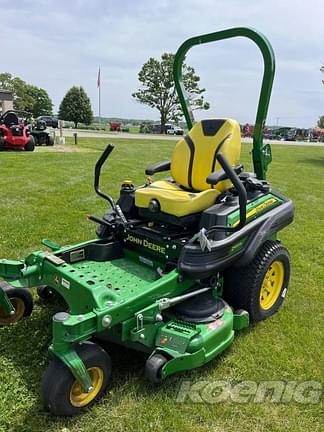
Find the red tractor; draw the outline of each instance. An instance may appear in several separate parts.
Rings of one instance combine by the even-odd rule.
[[[18,149],[16,150],[34,151],[35,146],[35,142],[34,137],[29,134],[29,130],[27,126],[27,121],[23,120],[19,120],[18,116],[16,111],[10,110],[3,113],[0,117],[0,151]]]

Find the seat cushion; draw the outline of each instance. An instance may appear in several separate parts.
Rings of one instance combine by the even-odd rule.
[[[161,180],[152,183],[151,185],[136,190],[135,195],[135,205],[140,208],[148,208],[151,200],[154,199],[159,202],[161,211],[175,216],[180,217],[200,212],[206,209],[214,204],[217,197],[220,193],[217,189],[210,189],[200,192],[192,192],[181,189],[179,185],[165,180]]]

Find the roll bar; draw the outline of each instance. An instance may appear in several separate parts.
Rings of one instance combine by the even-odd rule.
[[[263,130],[268,110],[275,70],[275,56],[271,44],[263,34],[252,28],[244,27],[237,27],[197,36],[187,39],[179,48],[175,56],[173,71],[174,80],[176,89],[184,115],[188,128],[191,129],[193,125],[194,119],[188,98],[187,98],[182,76],[182,67],[186,54],[193,46],[236,37],[245,37],[255,42],[262,54],[264,63],[264,69],[255,123],[253,138],[253,149],[252,153],[254,170],[258,178],[265,180],[267,168],[272,159],[271,154],[271,148],[269,144],[263,145]]]

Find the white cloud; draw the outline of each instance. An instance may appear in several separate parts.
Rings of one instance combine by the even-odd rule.
[[[5,18],[1,25],[1,40],[6,52],[2,62],[2,70],[20,76],[27,81],[47,89],[57,107],[66,90],[73,85],[83,85],[91,98],[95,113],[97,109],[96,77],[99,63],[102,71],[102,113],[108,116],[118,115],[128,117],[157,118],[158,113],[133,101],[131,95],[138,85],[137,74],[142,64],[151,56],[157,57],[165,51],[175,51],[182,41],[191,36],[235,26],[253,26],[266,34],[275,49],[277,60],[277,70],[267,123],[275,123],[277,116],[283,123],[305,126],[313,125],[319,115],[324,113],[324,89],[321,83],[322,78],[319,68],[324,58],[324,27],[321,20],[324,15],[324,3],[320,0],[310,0],[306,2],[299,0],[274,1],[256,0],[178,0],[134,1],[130,0],[56,1],[35,0],[25,1],[12,0],[5,6]],[[202,85],[207,88],[206,97],[211,103],[210,115],[231,116],[242,122],[254,120],[263,63],[253,43],[238,40],[193,49],[188,56],[188,63],[194,65],[202,80]]]

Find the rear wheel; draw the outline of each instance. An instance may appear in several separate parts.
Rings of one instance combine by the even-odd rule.
[[[54,140],[52,136],[48,135],[46,141],[46,145],[49,146],[53,146],[54,144]]]
[[[84,392],[82,388],[69,369],[60,359],[54,358],[49,365],[44,374],[42,382],[42,393],[44,405],[52,414],[60,416],[71,416],[81,413],[83,409],[90,406],[103,395],[109,383],[112,369],[110,356],[98,345],[90,342],[85,342],[77,347],[76,350],[89,373],[92,383],[93,390],[89,393]]]
[[[0,137],[0,151],[4,151],[5,147],[5,142],[3,137]]]
[[[248,311],[250,316],[251,320],[256,321],[262,320],[274,314],[278,310],[285,298],[288,286],[290,275],[290,258],[289,253],[285,247],[274,241],[266,241],[261,248],[251,263],[242,268],[231,268],[224,273],[224,287],[223,298],[235,309],[243,309]]]
[[[9,287],[11,288],[5,289],[5,291],[11,302],[15,310],[13,314],[8,316],[0,306],[0,325],[7,325],[18,322],[20,320],[24,317],[31,315],[33,308],[33,299],[31,294],[29,290],[22,288],[13,288]]]
[[[28,137],[30,138],[29,142],[25,145],[25,151],[34,151],[35,145],[35,140],[33,136]]]

